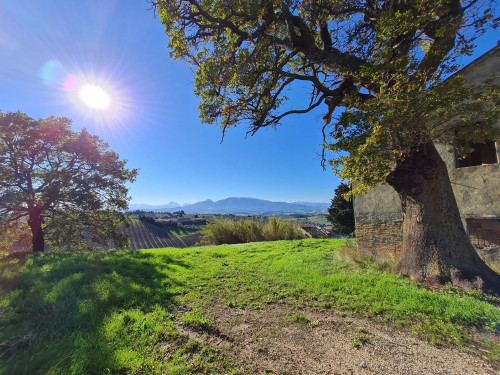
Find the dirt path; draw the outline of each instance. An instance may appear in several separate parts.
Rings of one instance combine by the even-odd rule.
[[[340,316],[332,310],[294,309],[287,305],[270,305],[262,310],[228,308],[227,306],[213,306],[211,313],[216,325],[215,333],[203,335],[189,330],[182,326],[178,329],[186,335],[211,344],[225,353],[235,362],[243,366],[248,373],[281,375],[290,374],[400,374],[408,375],[443,374],[462,374],[466,375],[479,374],[499,374],[492,363],[470,352],[454,348],[439,348],[410,334],[367,319]],[[498,342],[500,337],[491,335],[493,339]]]

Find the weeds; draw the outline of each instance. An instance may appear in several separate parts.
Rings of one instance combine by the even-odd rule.
[[[356,242],[348,238],[343,245],[339,248],[339,254],[360,268],[372,268],[376,269],[380,271],[388,271],[392,268],[393,264],[375,254],[369,252],[362,249],[358,248]]]
[[[293,222],[272,216],[266,224],[261,220],[240,220],[236,221],[228,220],[217,220],[212,224],[208,224],[206,228],[203,232],[204,236],[204,241],[208,243],[217,245],[222,244],[230,244],[254,242],[265,241],[288,240],[304,238],[301,233]]]
[[[463,331],[462,331],[457,327],[449,323],[426,318],[424,322],[419,322],[413,326],[412,330],[416,335],[429,341],[437,346],[454,345],[462,346],[470,341],[472,339]]]
[[[299,324],[306,324],[310,322],[310,321],[304,314],[300,313],[293,313],[287,310],[286,313],[286,320],[289,322]]]
[[[482,356],[487,358],[492,361],[500,361],[500,343],[496,343],[489,339],[485,339],[482,343],[481,347],[476,350],[477,353]]]
[[[203,316],[202,312],[195,311],[197,312],[188,312],[181,318],[181,322],[184,326],[189,327],[197,331],[202,332],[209,332],[213,330],[214,324],[212,320]]]
[[[362,334],[367,334],[369,333],[367,329],[366,328],[362,326],[358,326],[356,329],[356,332]]]
[[[368,337],[364,335],[359,334],[353,339],[352,339],[350,343],[352,347],[357,349],[366,344],[369,342],[369,338]]]

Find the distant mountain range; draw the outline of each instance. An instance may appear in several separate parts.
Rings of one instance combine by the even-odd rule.
[[[170,203],[159,205],[139,204],[130,204],[129,206],[129,210],[143,210],[148,211],[152,210],[178,208],[182,206],[182,205],[176,202],[168,202]]]
[[[301,202],[276,202],[254,198],[232,197],[215,201],[210,200],[210,199],[192,204],[181,205],[175,202],[171,202],[167,204],[160,205],[130,204],[129,211],[140,210],[158,212],[169,211],[170,212],[183,210],[186,213],[192,214],[196,213],[201,214],[226,214],[230,213],[235,214],[275,213],[292,212],[308,212],[325,211],[330,205],[329,203],[319,202],[321,203]]]

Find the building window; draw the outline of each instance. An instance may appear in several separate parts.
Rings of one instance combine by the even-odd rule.
[[[498,157],[495,142],[493,141],[488,141],[484,143],[473,143],[469,146],[474,150],[468,154],[464,159],[459,159],[456,153],[456,167],[458,168],[474,166],[486,164],[491,164],[498,163]]]

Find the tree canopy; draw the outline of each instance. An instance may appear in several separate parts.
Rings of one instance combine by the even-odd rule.
[[[459,75],[443,84],[443,80],[458,69],[457,58],[471,53],[474,40],[489,28],[497,25],[492,12],[493,2],[472,0],[462,2],[458,0],[376,1],[369,0],[259,1],[160,0],[154,3],[165,27],[173,57],[187,60],[195,69],[195,92],[201,100],[199,106],[201,121],[220,124],[223,132],[241,122],[248,122],[250,135],[262,127],[280,125],[286,116],[309,112],[323,105],[325,147],[338,153],[332,164],[343,179],[358,182],[354,192],[361,192],[384,179],[395,161],[431,139],[453,144],[466,153],[469,138],[479,141],[493,137],[498,110],[464,103],[463,98],[498,101],[498,87],[492,86],[476,90],[464,86]],[[310,84],[310,103],[303,108],[287,108],[288,91],[297,87],[298,81]],[[439,125],[448,122],[446,131]],[[333,111],[341,107],[345,109],[342,113]]]
[[[172,57],[185,60],[194,67],[195,93],[200,99],[199,108],[201,121],[220,125],[224,135],[228,128],[244,122],[252,135],[263,127],[280,125],[288,115],[307,113],[322,108],[323,120],[323,160],[327,160],[325,150],[334,151],[331,163],[335,172],[354,187],[353,193],[361,193],[380,182],[388,182],[400,196],[403,215],[403,252],[396,270],[412,279],[440,283],[448,281],[481,284],[480,280],[500,292],[500,277],[487,267],[474,250],[463,227],[446,167],[434,144],[438,142],[455,146],[463,157],[470,149],[470,141],[477,143],[500,136],[500,129],[496,126],[500,113],[500,89],[494,77],[477,86],[466,83],[463,74],[457,73],[461,56],[472,54],[475,39],[500,22],[493,17],[495,0],[261,0],[159,0],[151,1],[165,28]],[[301,109],[288,103],[288,93],[305,85],[309,85],[309,99]]]
[[[96,136],[91,135],[84,129],[80,132],[75,132],[70,129],[71,120],[61,117],[52,117],[36,120],[20,112],[12,113],[0,112],[0,207],[0,224],[4,225],[27,218],[32,234],[33,251],[43,251],[46,234],[50,244],[57,248],[74,248],[91,247],[91,243],[107,244],[111,239],[116,247],[124,246],[127,242],[127,237],[121,233],[121,225],[127,222],[124,212],[128,206],[127,188],[125,183],[132,182],[137,174],[135,169],[125,169],[125,162],[115,152],[108,150],[108,145]]]
[[[354,214],[353,199],[346,200],[345,196],[349,194],[350,188],[347,184],[341,183],[335,190],[335,196],[331,201],[331,205],[328,210],[328,215],[325,217],[332,223],[332,231],[344,236],[352,235],[355,230],[355,221]]]

